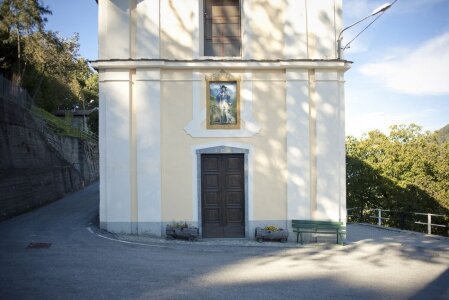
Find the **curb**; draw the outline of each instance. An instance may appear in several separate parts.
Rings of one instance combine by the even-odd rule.
[[[202,247],[208,248],[208,251],[224,251],[226,250],[212,249],[209,248],[218,246],[229,248],[228,247],[248,248],[266,250],[286,250],[291,249],[322,248],[330,248],[334,247],[344,249],[341,245],[329,243],[311,243],[303,245],[295,242],[279,243],[281,242],[259,242],[247,239],[211,239],[194,241],[180,240],[168,240],[160,237],[142,236],[112,233],[99,228],[94,223],[89,223],[86,228],[90,233],[104,239],[121,243],[139,245],[158,248],[185,249],[181,246]]]

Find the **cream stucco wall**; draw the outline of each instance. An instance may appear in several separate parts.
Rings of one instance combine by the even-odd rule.
[[[162,219],[167,222],[184,220],[193,221],[193,215],[192,196],[193,192],[192,181],[192,160],[190,147],[192,143],[191,139],[184,131],[184,126],[190,121],[192,114],[192,80],[182,80],[163,81],[161,85],[162,96],[165,100],[161,104],[161,144],[162,194]],[[179,72],[178,76],[186,78],[191,78],[191,72]],[[168,74],[163,73],[163,76]]]
[[[254,220],[282,220],[286,218],[286,151],[285,74],[281,71],[272,71],[254,72],[252,79],[253,107],[255,120],[262,128],[260,133],[251,138],[226,138],[227,143],[240,143],[251,145],[254,150],[253,156],[254,162],[253,185],[258,189],[254,189],[252,210],[250,214]],[[161,132],[162,212],[162,217],[165,222],[184,220],[193,221],[192,217],[195,213],[192,205],[193,189],[192,182],[193,170],[191,148],[205,144],[224,142],[222,138],[193,138],[185,132],[184,128],[191,120],[193,116],[192,109],[193,102],[192,95],[192,71],[171,70],[162,73],[161,96],[164,100],[161,104]],[[203,79],[217,70],[201,71]],[[237,77],[242,77],[242,71],[236,71],[231,74]]]
[[[263,73],[266,79],[257,79],[261,74],[254,74],[253,93],[253,108],[255,113],[255,117],[258,123],[262,128],[261,132],[253,138],[255,147],[254,162],[254,186],[257,187],[254,191],[254,220],[281,220],[286,219],[286,154],[286,126],[285,99],[285,87],[284,74],[279,72],[277,73]]]
[[[203,13],[203,0],[99,0],[99,59],[153,59],[157,58],[168,59],[195,59],[203,57],[204,36]],[[241,0],[241,11],[242,59],[331,59],[336,58],[336,37],[342,26],[341,16],[342,0],[284,0],[280,1],[258,0]]]
[[[270,223],[285,227],[293,219],[328,219],[345,221],[344,88],[344,74],[350,63],[336,59],[336,34],[341,28],[341,0],[242,0],[242,58],[212,58],[203,56],[203,0],[99,0],[99,61],[93,64],[100,71],[100,226],[110,231],[161,235],[167,222],[184,220],[196,224],[201,220],[197,156],[197,150],[222,146],[246,151],[247,165],[246,215],[245,222],[247,236],[252,236],[254,226]],[[205,125],[206,111],[206,77],[220,70],[240,79],[241,125],[240,130],[208,130]]]

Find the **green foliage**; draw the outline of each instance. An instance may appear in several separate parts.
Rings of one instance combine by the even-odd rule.
[[[3,0],[0,6],[0,30],[10,33],[15,30],[21,35],[30,34],[37,31],[44,31],[44,25],[47,21],[45,15],[52,14],[48,7],[44,6],[37,0]]]
[[[41,119],[45,121],[47,128],[51,128],[53,132],[55,132],[61,135],[66,136],[75,137],[94,142],[96,142],[96,136],[79,130],[71,125],[70,119],[65,120],[61,119],[46,111],[33,105],[32,109],[32,113],[37,116]]]
[[[1,55],[0,62],[4,75],[8,76],[14,73],[20,78],[23,73],[23,68],[26,64],[21,61],[21,50],[24,46],[23,37],[32,35],[37,32],[43,32],[45,24],[48,20],[44,17],[52,12],[46,7],[40,4],[39,0],[5,0],[0,3],[0,38],[1,36],[0,51]]]
[[[274,231],[272,232],[280,231],[281,229],[273,225],[268,225],[270,226],[266,226],[265,225],[264,230]]]
[[[96,73],[89,75],[85,81],[85,85],[82,91],[83,93],[83,97],[87,105],[86,108],[99,107],[99,101],[98,94],[99,96],[98,74]],[[99,122],[99,114],[97,109],[96,111],[90,114],[88,118],[88,125],[90,130],[98,136]]]
[[[357,207],[362,211],[368,208],[381,208],[402,211],[427,212],[448,214],[449,210],[449,142],[439,143],[437,133],[423,132],[419,126],[413,124],[407,125],[392,126],[388,136],[378,131],[372,131],[361,138],[348,137],[346,143],[347,195],[348,207]]]
[[[174,228],[188,228],[189,226],[185,220],[184,222],[182,221],[179,222],[173,221],[171,225]]]
[[[57,32],[45,30],[46,15],[51,14],[49,8],[43,5],[37,0],[4,0],[0,5],[0,35],[1,39],[0,50],[0,64],[3,75],[14,82],[24,87],[34,99],[36,105],[50,112],[59,109],[71,109],[76,106],[84,108],[98,107],[98,77],[88,65],[87,61],[79,56],[79,38],[77,34],[67,39],[62,38]],[[97,133],[98,117],[92,116],[94,120],[90,122]]]

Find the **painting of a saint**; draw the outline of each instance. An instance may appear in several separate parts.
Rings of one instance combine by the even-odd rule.
[[[214,82],[209,82],[208,89],[209,89],[208,98],[208,128],[214,129],[239,128],[239,108],[238,85],[236,81],[216,81]]]

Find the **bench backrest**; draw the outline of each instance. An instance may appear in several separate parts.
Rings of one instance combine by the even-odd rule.
[[[338,229],[343,228],[343,222],[332,221],[312,220],[292,220],[292,227],[295,228],[325,228]]]

